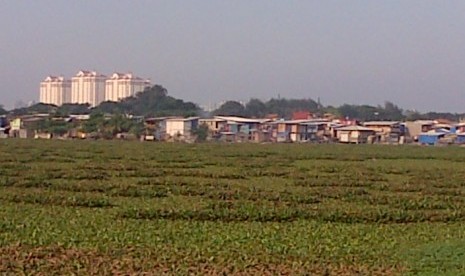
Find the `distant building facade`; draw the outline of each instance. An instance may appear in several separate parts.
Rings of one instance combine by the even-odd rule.
[[[179,137],[184,137],[184,139],[189,139],[193,135],[192,132],[198,128],[199,118],[200,117],[190,117],[186,118],[170,118],[166,119],[166,134],[167,134],[172,137],[181,136]]]
[[[105,101],[112,101],[116,102],[128,97],[134,96],[138,92],[144,91],[146,87],[150,87],[150,80],[145,80],[141,78],[137,77],[130,73],[127,74],[115,73],[110,78],[106,80],[105,89]]]
[[[71,80],[67,80],[62,77],[48,76],[45,80],[40,83],[40,93],[39,98],[41,103],[52,104],[59,106],[66,103],[81,104],[88,104],[93,107],[97,106],[104,101],[119,101],[125,98],[133,96],[151,86],[150,79],[144,79],[135,76],[131,73],[124,74],[118,73],[114,73],[110,78],[95,71],[87,71],[81,70]]]
[[[89,104],[93,107],[98,105],[105,100],[105,84],[107,77],[94,71],[79,71],[76,76],[72,78],[71,95],[71,103],[84,104]]]
[[[40,95],[39,99],[41,103],[47,104],[51,104],[59,106],[65,103],[71,102],[71,81],[66,80],[62,77],[48,76],[45,80],[40,83]]]

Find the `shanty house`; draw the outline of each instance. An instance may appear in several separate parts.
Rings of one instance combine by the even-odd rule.
[[[198,127],[199,121],[199,117],[190,117],[186,118],[172,118],[166,119],[166,133],[172,137],[182,137],[185,139],[190,139],[192,136],[192,131],[197,129]]]
[[[10,128],[10,126],[6,117],[0,116],[0,138],[7,138],[7,135]]]
[[[269,122],[269,119],[259,119],[247,118],[231,116],[215,116],[215,119],[225,121],[224,127],[220,133],[223,135],[227,135],[230,137],[236,137],[232,140],[241,141],[252,141],[261,142],[262,138],[260,137],[269,137],[266,135],[257,134],[261,132],[265,133],[268,132],[268,128],[265,123]]]
[[[400,122],[396,121],[370,121],[363,123],[363,127],[364,126],[373,130],[377,133],[382,134],[396,133],[400,133],[401,131]]]
[[[446,136],[447,133],[445,132],[430,132],[426,133],[423,133],[419,134],[418,139],[418,143],[419,143],[423,145],[435,145],[439,143],[440,139],[441,139]]]
[[[456,131],[458,133],[465,133],[465,123],[459,123],[455,125]]]
[[[458,144],[465,144],[465,133],[457,133],[456,140],[454,141]]]
[[[167,124],[167,120],[171,118],[177,118],[175,117],[152,117],[154,118],[149,118],[145,119],[145,123],[144,123],[146,131],[146,136],[148,136],[148,140],[155,140],[162,141],[166,139],[167,134],[167,130],[166,126]]]
[[[368,121],[362,125],[373,130],[374,130],[377,136],[377,140],[380,142],[395,143],[399,142],[400,136],[404,134],[400,122],[396,121]]]
[[[375,131],[369,128],[361,126],[356,125],[354,126],[349,126],[343,127],[336,129],[337,135],[339,142],[344,143],[353,143],[358,144],[363,143],[367,143],[370,136],[373,136],[375,133]]]
[[[219,133],[224,130],[225,130],[227,122],[225,119],[215,118],[209,118],[207,119],[200,119],[199,122],[200,125],[204,125],[208,126],[209,130],[215,134],[215,133]]]
[[[417,140],[419,135],[422,133],[425,133],[431,130],[433,130],[436,122],[431,120],[419,120],[415,121],[405,122],[406,130],[406,135],[414,139],[412,140]]]
[[[328,123],[326,121],[310,119],[311,120],[287,120],[279,121],[272,123],[276,126],[274,136],[278,142],[301,142],[314,141],[319,139],[318,137],[324,135],[325,131],[325,127]]]

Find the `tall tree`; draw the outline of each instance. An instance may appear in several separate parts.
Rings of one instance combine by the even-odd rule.
[[[240,103],[236,101],[228,101],[223,104],[217,109],[213,111],[213,115],[234,116],[247,116],[246,111],[244,106]]]
[[[125,99],[121,102],[117,104],[121,111],[130,114],[144,116],[165,116],[169,115],[174,116],[189,116],[199,114],[200,109],[197,105],[191,102],[184,102],[183,100],[168,96],[167,90],[162,85],[156,85],[136,94],[136,96]]]
[[[386,101],[384,105],[384,110],[381,111],[381,117],[386,120],[392,120],[399,121],[403,119],[404,117],[403,110],[396,105],[391,102],[387,101]]]
[[[253,98],[246,104],[245,108],[247,116],[256,117],[263,117],[269,113],[267,109],[267,106],[263,102],[258,99]]]

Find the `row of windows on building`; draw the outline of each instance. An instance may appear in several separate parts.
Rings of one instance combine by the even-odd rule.
[[[59,106],[66,103],[85,104],[89,104],[95,107],[104,101],[119,101],[125,98],[133,96],[138,92],[143,91],[146,87],[150,87],[151,83],[149,79],[143,79],[135,76],[131,73],[124,74],[120,73],[115,73],[110,77],[105,76],[93,71],[79,71],[77,75],[70,80],[68,80],[63,77],[48,76],[45,80],[40,83],[40,95],[39,99],[41,103],[52,104]]]

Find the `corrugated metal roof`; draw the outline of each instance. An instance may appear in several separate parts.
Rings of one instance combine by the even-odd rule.
[[[202,118],[204,119],[200,119],[199,121],[204,122],[224,122],[227,120],[216,118]]]
[[[398,121],[369,121],[362,124],[365,126],[392,126],[401,123]]]
[[[165,120],[170,121],[187,121],[196,120],[200,118],[201,117],[188,117],[186,118],[180,117],[176,118],[169,118]]]
[[[417,120],[415,121],[414,122],[414,123],[426,125],[434,125],[436,122],[432,120]]]
[[[324,124],[329,123],[329,120],[325,119],[301,119],[297,120],[283,120],[272,122],[275,124]]]
[[[357,126],[348,126],[335,129],[338,131],[369,131],[374,132],[374,130],[372,130],[372,129],[361,126],[355,125]]]
[[[224,120],[229,121],[231,121],[239,123],[263,123],[271,121],[270,119],[256,119],[240,117],[232,116],[215,116],[215,118]]]
[[[419,136],[442,136],[446,134],[448,133],[440,132],[433,132],[429,133],[430,132],[426,133],[420,133]]]

